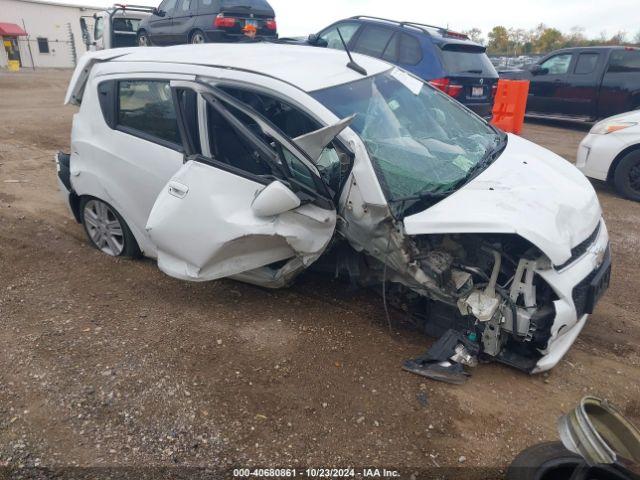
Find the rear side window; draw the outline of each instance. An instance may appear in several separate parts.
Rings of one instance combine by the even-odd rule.
[[[381,58],[393,34],[392,30],[382,27],[373,26],[367,25],[359,36],[354,47],[354,51],[367,55]]]
[[[477,74],[485,76],[492,76],[497,77],[497,73],[493,65],[485,53],[484,48],[459,44],[450,44],[444,46],[441,51],[443,63],[446,71],[448,75],[455,75],[459,74],[466,75]]]
[[[589,74],[595,71],[599,56],[599,53],[581,53],[578,57],[575,68],[574,73],[577,74]]]
[[[181,140],[178,128],[176,112],[172,97],[169,81],[143,80],[118,81],[117,100],[117,128],[126,132],[161,144],[166,143],[176,146],[181,146]]]
[[[418,64],[422,59],[422,52],[420,44],[416,38],[410,35],[404,34],[400,34],[400,42],[399,63],[403,64],[414,65]]]
[[[615,73],[634,72],[640,72],[640,50],[615,50],[611,55],[610,64],[607,72]]]

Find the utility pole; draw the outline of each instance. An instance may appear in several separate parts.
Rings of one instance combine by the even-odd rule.
[[[35,70],[35,65],[33,57],[32,52],[30,41],[30,36],[26,28],[24,18],[22,18],[23,27],[24,29],[27,33],[27,45],[32,65],[32,69]]]

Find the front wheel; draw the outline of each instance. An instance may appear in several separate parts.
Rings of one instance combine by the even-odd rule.
[[[191,44],[201,44],[206,43],[206,39],[203,32],[199,30],[196,30],[191,34],[190,41]]]
[[[135,238],[126,223],[115,209],[110,205],[96,198],[90,197],[83,197],[80,206],[81,219],[86,233],[93,246],[109,256],[137,257],[141,254]]]
[[[623,196],[632,200],[640,201],[640,150],[636,150],[631,152],[624,156],[618,164],[615,170],[613,179],[616,190]]]

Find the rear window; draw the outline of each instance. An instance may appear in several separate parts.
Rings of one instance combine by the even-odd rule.
[[[493,65],[487,56],[483,47],[468,46],[466,45],[449,44],[444,46],[441,51],[441,54],[445,69],[448,75],[456,75],[460,74],[465,75],[477,74],[487,76],[498,77],[497,73]]]
[[[221,8],[226,8],[238,6],[245,6],[250,7],[254,9],[265,10],[273,10],[269,3],[265,0],[221,0]]]
[[[640,50],[617,50],[612,53],[608,72],[616,73],[629,72],[640,72]]]
[[[141,21],[140,19],[124,18],[113,18],[113,30],[117,32],[129,32],[133,33],[138,31]]]

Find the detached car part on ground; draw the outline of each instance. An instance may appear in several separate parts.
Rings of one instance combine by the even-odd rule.
[[[561,417],[558,422],[558,432],[562,442],[548,442],[532,446],[520,453],[512,463],[507,472],[507,480],[640,480],[640,431],[613,406],[606,401],[595,397],[584,397],[575,409]]]
[[[81,106],[73,121],[70,155],[58,155],[60,183],[76,219],[82,222],[94,246],[111,255],[143,255],[157,259],[160,269],[173,277],[196,282],[228,277],[271,288],[286,286],[312,264],[330,269],[364,286],[384,287],[387,302],[412,314],[428,334],[439,337],[452,329],[481,355],[532,373],[551,369],[572,345],[608,284],[611,270],[608,235],[596,194],[584,176],[563,159],[525,140],[502,133],[446,95],[413,76],[374,58],[353,54],[359,68],[347,68],[346,52],[308,47],[266,44],[184,46],[97,52],[83,56],[72,78],[65,101]]]

